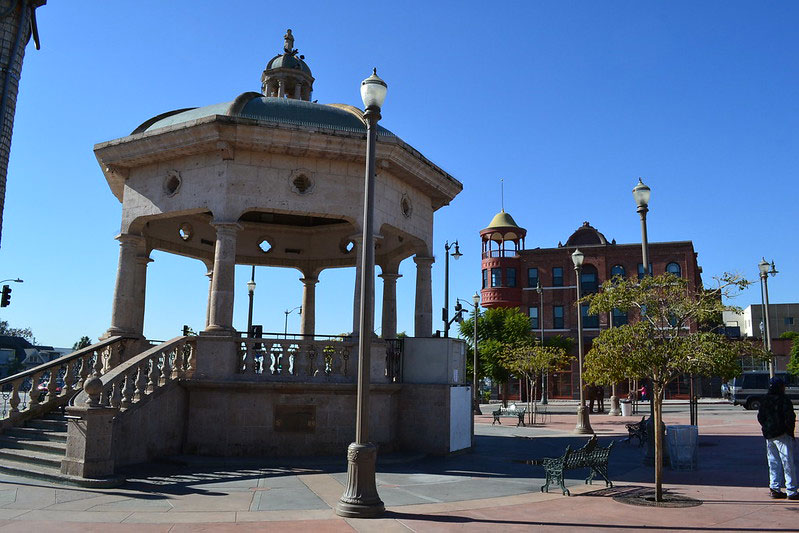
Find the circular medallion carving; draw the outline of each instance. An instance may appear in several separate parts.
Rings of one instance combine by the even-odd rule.
[[[170,170],[167,174],[163,185],[164,193],[168,196],[174,196],[179,191],[182,181],[180,173],[176,170]]]
[[[400,209],[402,213],[406,218],[410,218],[413,210],[413,206],[409,196],[405,193],[401,196],[400,205]]]

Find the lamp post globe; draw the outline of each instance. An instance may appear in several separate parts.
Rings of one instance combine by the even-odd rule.
[[[366,158],[364,185],[363,227],[360,263],[361,268],[360,331],[358,338],[358,357],[355,442],[350,444],[347,451],[348,470],[346,487],[335,508],[336,514],[343,517],[356,518],[376,517],[384,513],[385,507],[377,492],[375,474],[377,447],[369,441],[369,413],[370,361],[374,315],[372,305],[374,298],[374,212],[375,160],[377,136],[377,122],[381,119],[380,111],[387,93],[387,84],[378,77],[374,68],[372,75],[361,82],[360,91],[365,110],[363,118],[367,129]]]

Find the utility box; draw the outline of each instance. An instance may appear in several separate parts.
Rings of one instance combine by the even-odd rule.
[[[403,382],[415,384],[438,384],[461,385],[466,383],[466,371],[465,360],[466,346],[464,340],[449,338],[405,338],[403,350]]]

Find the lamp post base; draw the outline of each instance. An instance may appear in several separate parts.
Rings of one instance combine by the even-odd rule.
[[[578,434],[593,434],[594,432],[590,424],[589,418],[589,414],[587,410],[584,405],[580,405],[577,410],[578,422],[573,432],[573,433]]]
[[[614,416],[620,416],[621,414],[619,399],[616,395],[611,397],[611,409],[607,415]]]
[[[385,507],[376,490],[375,470],[377,450],[375,445],[371,443],[360,444],[353,443],[348,446],[347,456],[348,460],[348,476],[346,489],[335,508],[336,515],[348,518],[369,518],[379,516],[385,512]]]

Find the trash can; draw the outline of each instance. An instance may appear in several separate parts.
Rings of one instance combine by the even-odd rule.
[[[677,470],[694,470],[697,465],[698,426],[694,425],[674,425],[666,427],[666,441],[670,460],[671,468]]]
[[[632,412],[632,404],[630,400],[620,400],[620,402],[621,412],[622,416],[631,416]]]

